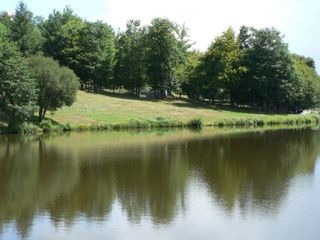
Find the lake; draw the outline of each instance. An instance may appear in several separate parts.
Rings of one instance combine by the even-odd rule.
[[[264,130],[232,130],[204,129],[200,132],[185,130],[155,131],[143,132],[107,132],[73,133],[54,136],[29,137],[9,136],[0,136],[0,239],[109,239],[133,240],[148,239],[156,240],[179,239],[227,239],[260,239],[299,239],[317,240],[320,233],[320,131],[315,129]]]

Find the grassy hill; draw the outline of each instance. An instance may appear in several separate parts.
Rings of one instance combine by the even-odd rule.
[[[142,121],[151,119],[155,119],[159,117],[166,118],[185,123],[193,119],[202,118],[204,125],[218,125],[222,123],[227,124],[244,121],[257,121],[265,124],[280,123],[287,123],[291,124],[308,119],[315,119],[315,117],[311,116],[270,114],[263,114],[240,111],[222,109],[207,105],[194,103],[184,100],[177,99],[161,100],[138,99],[127,97],[120,95],[108,95],[96,94],[79,91],[76,102],[70,107],[64,107],[54,113],[48,113],[47,117],[59,123],[64,124],[69,123],[72,127],[105,124],[113,125],[116,124],[125,124],[133,120],[137,120]]]

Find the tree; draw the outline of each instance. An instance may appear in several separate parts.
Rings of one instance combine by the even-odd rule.
[[[0,23],[4,25],[8,30],[9,31],[10,31],[10,27],[12,19],[12,17],[9,13],[5,11],[1,11],[0,14]]]
[[[42,47],[43,39],[40,31],[35,24],[32,12],[27,9],[26,3],[20,2],[17,7],[14,15],[11,22],[10,27],[11,30],[10,35],[12,40],[16,42],[20,50],[24,56],[28,56],[40,52]]]
[[[199,76],[197,76],[197,74],[195,70],[199,66],[200,62],[200,60],[202,57],[202,53],[201,53],[197,51],[192,51],[188,53],[186,63],[182,65],[183,67],[182,72],[183,76],[180,81],[180,87],[182,92],[186,94],[191,98],[193,99],[197,99],[200,95],[199,82]]]
[[[295,83],[293,63],[289,52],[287,44],[283,42],[283,38],[280,32],[272,28],[268,30],[268,28],[259,30],[251,28],[245,28],[243,27],[240,32],[239,39],[240,45],[243,50],[244,55],[242,59],[242,63],[247,69],[246,73],[242,75],[239,88],[238,86],[239,95],[236,101],[239,103],[266,110],[289,110],[290,100],[290,89]]]
[[[79,65],[74,69],[82,81],[83,86],[87,86],[88,90],[92,84],[94,91],[101,90],[109,83],[112,77],[113,61],[115,52],[114,39],[114,34],[112,28],[108,25],[100,21],[92,23],[86,21],[83,27],[79,33],[79,54],[74,57],[74,58]]]
[[[314,66],[315,66],[313,59],[300,56],[296,54],[292,54],[292,58],[294,66],[296,82],[292,87],[291,96],[292,100],[291,107],[294,111],[300,111],[311,108],[318,107],[320,103],[320,78],[317,73]]]
[[[189,51],[189,50],[193,44],[193,43],[190,42],[188,32],[186,26],[184,25],[181,26],[177,25],[177,29],[178,51],[178,56],[179,60],[178,64],[175,69],[176,83],[174,87],[174,91],[178,93],[181,98],[181,94],[185,92],[186,88],[186,85],[188,81],[188,77],[190,72],[190,67],[192,67],[194,58],[197,55],[195,51]]]
[[[124,33],[120,32],[116,34],[115,39],[115,53],[114,62],[113,77],[109,83],[109,87],[113,89],[111,90],[114,92],[116,88],[121,88],[124,84],[127,74],[128,76],[127,71],[125,59],[126,55],[126,49],[127,43],[124,41],[128,40],[124,37]]]
[[[33,113],[36,99],[36,92],[35,81],[31,76],[26,62],[19,51],[15,43],[11,42],[2,34],[0,34],[0,108],[5,112],[8,117],[8,126],[14,130],[21,123],[29,119]],[[4,27],[0,24],[0,29]]]
[[[146,29],[140,26],[140,20],[130,20],[127,24],[127,28],[125,32],[119,34],[116,43],[116,48],[117,50],[115,60],[115,76],[116,80],[124,86],[128,90],[135,95],[140,96],[141,88],[145,86],[146,82],[145,56],[146,54],[145,47],[145,43]]]
[[[85,25],[84,21],[79,17],[75,15],[73,11],[70,7],[66,7],[62,13],[58,11],[53,11],[53,13],[49,15],[48,19],[41,24],[41,30],[43,35],[45,39],[44,44],[44,51],[45,55],[51,57],[56,60],[62,65],[70,68],[80,77],[83,71],[82,72],[80,61],[81,48],[80,45],[80,32],[84,29]]]
[[[177,36],[178,31],[177,26],[168,19],[156,18],[152,22],[148,29],[147,40],[148,51],[147,56],[147,72],[150,84],[156,96],[164,96],[171,93],[174,88],[176,84],[176,75],[175,68],[179,65],[180,61],[179,46]]]
[[[199,64],[195,70],[197,72],[194,76],[195,80],[194,84],[199,84],[201,89],[198,91],[201,97],[210,99],[212,101],[217,99],[220,100],[230,100],[232,104],[237,93],[238,75],[246,69],[240,65],[241,52],[239,43],[233,30],[230,28],[225,32],[216,38],[212,43],[201,59]]]
[[[44,38],[44,45],[43,47],[45,55],[50,56],[56,60],[61,64],[67,65],[69,61],[66,61],[64,56],[63,49],[68,49],[73,42],[75,42],[71,40],[73,39],[79,34],[79,30],[83,26],[81,18],[75,15],[73,11],[70,7],[66,7],[62,12],[54,10],[49,16],[47,20],[42,23],[40,27],[42,34]],[[69,24],[70,26],[69,28],[63,27],[66,23],[73,21],[73,24]],[[70,32],[67,30],[70,29]]]
[[[41,56],[33,56],[28,59],[29,65],[32,75],[36,80],[39,91],[38,92],[37,103],[39,107],[39,121],[41,122],[45,117],[47,110],[54,111],[60,108],[64,105],[71,106],[75,100],[76,94],[79,86],[79,82],[76,76],[73,71],[65,67],[60,67],[58,63],[52,59],[47,57]]]
[[[72,9],[68,7],[61,12],[55,11],[49,15],[48,20],[44,22],[41,28],[45,38],[44,49],[46,55],[50,56],[59,61],[59,63],[72,69],[80,79],[82,88],[100,90],[105,87],[112,77],[112,73],[114,53],[114,34],[112,28],[108,25],[99,21],[92,23],[93,22],[84,21],[73,13]]]
[[[5,39],[8,37],[8,32],[9,32],[7,27],[3,24],[0,22],[0,38],[4,40]]]

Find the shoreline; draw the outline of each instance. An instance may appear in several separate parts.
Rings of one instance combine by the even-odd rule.
[[[224,128],[226,129],[231,128],[235,129],[248,128],[279,127],[287,128],[296,127],[307,127],[318,126],[320,122],[320,116],[311,114],[309,115],[271,116],[267,118],[234,118],[216,119],[211,122],[205,122],[200,118],[196,118],[192,119],[187,122],[184,122],[165,117],[161,117],[145,119],[133,119],[125,122],[115,123],[103,123],[82,125],[70,124],[71,123],[62,124],[49,119],[46,120],[41,123],[26,123],[22,125],[20,132],[14,132],[10,131],[4,126],[0,127],[0,135],[12,134],[29,135],[44,134],[60,132],[77,132],[100,131],[119,131],[142,130],[174,129],[191,129],[195,130],[205,128]]]

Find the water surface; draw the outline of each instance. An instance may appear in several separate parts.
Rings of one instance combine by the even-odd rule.
[[[251,131],[225,131],[213,129],[207,129],[200,132],[191,132],[186,130],[149,132],[77,133],[46,137],[32,137],[0,136],[0,239],[168,239],[301,239],[316,240],[320,230],[320,165],[318,159],[320,155],[320,132],[312,129],[303,130]]]

